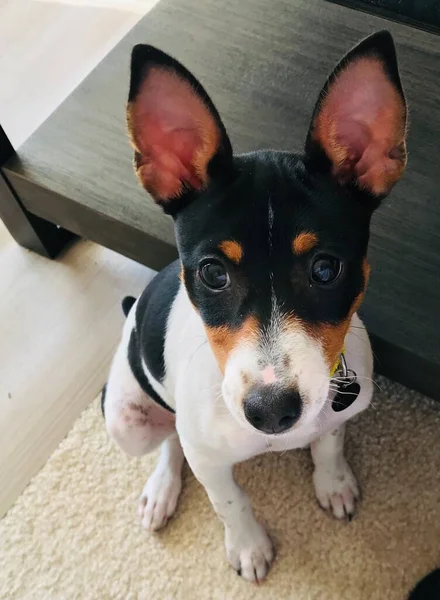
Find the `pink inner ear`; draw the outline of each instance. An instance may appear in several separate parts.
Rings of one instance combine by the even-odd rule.
[[[399,93],[387,76],[381,61],[374,57],[364,57],[352,62],[336,77],[323,100],[314,124],[314,139],[319,142],[332,162],[334,174],[341,183],[354,176],[360,186],[378,195],[387,193],[402,174],[406,160],[404,145],[406,129],[406,112],[405,105]]]
[[[184,183],[196,189],[203,187],[207,182],[207,165],[219,147],[220,133],[215,120],[206,106],[190,84],[177,75],[174,71],[167,69],[152,68],[142,85],[135,100],[128,110],[129,127],[134,146],[140,156],[137,166],[138,174],[144,186],[156,199],[165,200],[180,195]]]

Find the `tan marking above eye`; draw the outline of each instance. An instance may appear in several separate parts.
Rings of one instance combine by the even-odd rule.
[[[233,240],[227,240],[219,243],[219,248],[226,257],[230,260],[236,264],[239,264],[243,256],[243,248],[241,244]]]
[[[240,327],[234,328],[223,325],[216,327],[205,326],[205,328],[209,342],[219,365],[221,371],[224,372],[224,368],[229,355],[239,344],[258,339],[259,326],[256,317],[250,316],[244,321]]]
[[[293,253],[299,255],[304,254],[309,251],[318,244],[318,238],[316,234],[309,232],[300,232],[293,240],[292,245]]]

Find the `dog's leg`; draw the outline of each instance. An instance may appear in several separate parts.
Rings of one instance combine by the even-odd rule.
[[[152,532],[165,526],[169,518],[174,514],[182,485],[181,473],[184,459],[183,452],[176,432],[162,443],[159,461],[153,473],[148,480],[142,492],[138,510],[138,513],[144,527]]]
[[[134,375],[130,366],[128,358],[130,341],[135,325],[136,302],[128,311],[120,343],[113,359],[107,383],[103,392],[102,407],[108,433],[128,455],[139,456],[150,452],[160,445],[166,438],[175,432],[175,415],[160,406],[144,392]]]
[[[322,508],[331,512],[338,519],[351,519],[355,511],[356,502],[360,496],[359,488],[355,477],[344,455],[344,444],[345,424],[330,433],[324,435],[311,444],[311,452],[315,467],[313,478],[317,499]]]
[[[114,358],[106,387],[104,409],[106,425],[109,434],[128,455],[139,456],[151,452],[161,444],[163,440],[175,432],[175,416],[160,406],[143,391],[131,370],[127,356],[127,350],[126,331]]]
[[[125,353],[121,352],[116,354],[106,388],[105,403],[104,409],[107,429],[110,435],[128,455],[139,456],[151,452],[161,444],[161,454],[155,470],[148,480],[141,495],[138,512],[144,527],[150,530],[156,530],[164,526],[175,510],[181,489],[181,472],[183,461],[183,452],[175,428],[175,416],[161,407],[144,393],[131,372]]]
[[[157,467],[147,482],[141,495],[139,513],[143,524],[147,529],[154,530],[164,526],[175,510],[181,487],[181,472],[183,460],[183,452],[175,430],[175,416],[160,406],[143,391],[131,370],[127,356],[128,342],[132,327],[129,314],[120,344],[113,361],[105,391],[105,401],[103,401],[103,409],[107,429],[110,435],[127,454],[134,456],[140,456],[152,451],[162,444],[160,457]]]
[[[247,494],[237,485],[233,478],[232,465],[220,465],[212,463],[199,452],[184,444],[185,456],[196,477],[204,487],[215,510],[225,527],[225,541],[227,557],[232,566],[244,578],[252,582],[258,582],[264,580],[273,559],[273,550],[271,541],[264,529],[256,520]]]

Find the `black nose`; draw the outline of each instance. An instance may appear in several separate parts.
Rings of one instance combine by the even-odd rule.
[[[244,400],[244,412],[247,420],[257,429],[266,433],[280,433],[292,427],[299,417],[301,412],[301,398],[299,393],[294,390],[284,390],[278,389],[274,386],[269,385],[252,389]]]

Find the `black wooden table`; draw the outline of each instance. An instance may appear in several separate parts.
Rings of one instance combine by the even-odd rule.
[[[1,147],[0,215],[20,244],[53,257],[73,233],[96,241],[158,270],[176,256],[171,221],[160,212],[138,186],[132,170],[132,154],[127,141],[124,112],[128,86],[130,48],[139,41],[153,44],[176,56],[201,79],[222,114],[237,153],[263,147],[298,150],[302,147],[314,102],[328,72],[347,49],[367,34],[385,27],[393,32],[397,44],[402,77],[411,108],[408,171],[383,208],[374,217],[370,256],[373,272],[363,312],[373,340],[379,369],[393,378],[440,399],[440,66],[440,37],[317,0],[162,0],[115,48],[15,154],[3,135]]]

